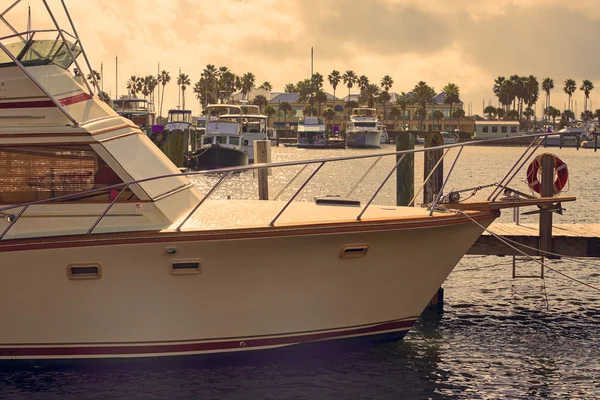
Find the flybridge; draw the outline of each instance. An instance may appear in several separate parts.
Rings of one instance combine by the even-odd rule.
[[[64,1],[60,1],[71,32],[62,28],[46,0],[39,0],[45,7],[51,22],[51,27],[42,29],[32,29],[28,26],[24,31],[18,31],[10,20],[24,2],[20,0],[16,0],[0,14],[0,27],[2,23],[12,34],[0,37],[0,66],[8,69],[13,68],[22,72],[7,72],[8,82],[1,82],[5,93],[0,100],[7,100],[0,105],[0,109],[11,109],[18,108],[37,109],[54,107],[63,114],[63,118],[35,113],[19,115],[0,115],[2,119],[10,119],[18,125],[27,124],[23,120],[51,118],[61,125],[66,117],[71,124],[77,126],[83,121],[105,116],[103,112],[75,116],[68,110],[68,106],[91,99],[95,93],[95,88],[99,87],[92,69]],[[77,80],[59,79],[53,81],[62,84],[64,90],[59,94],[52,91],[48,85],[48,78],[71,73],[67,71],[73,64]],[[76,59],[83,54],[85,71]],[[38,71],[36,67],[46,67],[44,72]],[[7,102],[16,98],[27,101]],[[91,83],[84,76],[91,76]]]

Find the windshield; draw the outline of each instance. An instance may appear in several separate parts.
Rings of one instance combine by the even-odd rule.
[[[61,40],[30,40],[26,42],[22,41],[5,45],[11,54],[25,66],[40,65],[44,65],[52,63],[66,69],[72,64],[74,60],[69,53],[69,47],[75,58],[82,52],[81,48],[77,45],[70,42],[64,42]],[[15,65],[9,55],[0,51],[0,66],[6,66]]]

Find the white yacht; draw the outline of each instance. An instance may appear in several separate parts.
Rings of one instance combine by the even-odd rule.
[[[242,132],[243,144],[243,148],[248,155],[250,163],[254,161],[254,141],[259,140],[269,140],[267,129],[267,116],[260,114],[260,110],[259,106],[255,105],[242,104],[241,108],[243,120]]]
[[[587,134],[587,130],[585,126],[561,128],[558,132],[561,136],[550,136],[546,137],[544,141],[544,145],[550,147],[576,147],[585,141]]]
[[[205,132],[200,138],[200,145],[192,152],[186,153],[186,162],[185,166],[193,170],[202,170],[247,165],[249,160],[248,155],[242,146],[242,112],[241,107],[233,105],[223,104],[216,104],[207,106],[206,113],[209,119],[205,124]]]
[[[380,206],[341,199],[330,201],[293,202],[299,192],[328,160],[272,164],[271,168],[317,163],[315,171],[287,201],[210,198],[235,171],[250,171],[254,166],[191,173],[198,187],[184,174],[132,123],[99,99],[91,87],[78,83],[69,69],[74,64],[80,71],[85,54],[69,16],[69,28],[49,27],[50,39],[42,41],[36,30],[0,37],[0,81],[4,84],[0,106],[0,313],[0,366],[10,363],[64,363],[116,359],[201,356],[265,350],[327,342],[399,340],[405,335],[450,272],[483,231],[509,203],[483,203],[463,213],[408,207]],[[3,21],[18,11],[18,7],[3,12]],[[435,252],[430,251],[430,243],[437,243]]]
[[[376,148],[380,147],[382,134],[383,134],[382,128],[377,117],[376,108],[357,108],[352,111],[353,112],[347,125],[346,134],[346,146],[352,148]]]

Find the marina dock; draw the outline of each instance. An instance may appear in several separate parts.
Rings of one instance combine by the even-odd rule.
[[[552,252],[566,256],[577,257],[600,257],[600,224],[552,224]],[[539,225],[534,223],[520,224],[495,222],[489,227],[490,231],[502,237],[530,247],[538,248],[540,239]],[[467,254],[477,255],[518,256],[523,255],[485,231],[472,247]],[[519,248],[527,254],[534,256],[539,255],[535,251],[525,248]]]

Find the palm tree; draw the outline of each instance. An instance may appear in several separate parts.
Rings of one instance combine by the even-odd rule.
[[[265,80],[258,88],[258,89],[262,89],[266,91],[271,92],[272,90],[272,86],[270,82],[266,81]]]
[[[593,83],[589,80],[583,80],[580,90],[583,91],[585,96],[584,101],[584,111],[588,110],[587,109],[587,103],[589,99],[589,95],[590,93],[594,88],[594,87]]]
[[[453,115],[452,111],[453,104],[459,102],[460,91],[458,86],[453,83],[449,83],[441,89],[445,94],[443,102],[450,105],[449,116]]]
[[[358,78],[356,74],[352,71],[351,70],[347,70],[342,77],[342,79],[344,83],[347,87],[349,92],[348,97],[348,101],[350,101],[350,98],[351,90],[354,84],[357,83]]]
[[[519,119],[519,113],[517,110],[513,109],[514,110],[509,110],[509,111],[505,113],[504,118],[505,120],[514,121],[518,121]]]
[[[386,109],[386,104],[391,100],[391,96],[389,92],[385,90],[381,92],[377,99],[378,103],[382,104],[383,108],[383,120],[384,124],[385,124],[387,120]]]
[[[159,116],[162,117],[162,109],[164,97],[164,93],[166,84],[170,82],[171,78],[169,72],[165,70],[162,70],[159,75],[157,80],[162,86],[162,91],[160,107]]]
[[[335,70],[333,70],[328,76],[328,80],[330,84],[331,84],[333,89],[334,103],[334,107],[335,109],[335,104],[336,96],[335,98],[336,89],[342,78],[339,71]]]
[[[506,79],[505,77],[500,76],[494,80],[493,93],[497,96],[500,102],[504,107],[505,111],[508,111],[510,105],[515,97],[515,89],[512,81]]]
[[[358,101],[350,100],[346,102],[346,109],[348,110],[348,114],[350,114],[353,108],[354,109],[359,107]]]
[[[283,111],[284,113],[284,123],[287,123],[287,116],[288,112],[291,113],[293,109],[290,103],[288,102],[282,102],[279,106],[279,111]]]
[[[101,77],[99,73],[95,70],[93,70],[87,75],[87,79],[93,87],[94,86],[99,90],[100,90],[99,83],[101,79]]]
[[[327,95],[324,91],[320,90],[315,93],[314,98],[318,105],[318,111],[317,115],[320,115],[321,113],[321,108],[323,103],[327,102],[328,98]]]
[[[134,97],[136,96],[137,92],[137,88],[138,88],[137,84],[138,78],[135,76],[131,76],[129,80],[127,81],[126,86],[127,89],[129,94]]]
[[[191,82],[188,75],[183,73],[179,73],[177,80],[177,84],[180,86],[182,97],[182,109],[185,110],[185,93],[186,87],[190,85],[192,83]]]
[[[359,104],[366,104],[370,107],[373,108],[377,99],[380,94],[380,90],[378,85],[373,84],[369,84],[364,88],[362,89],[358,99]]]
[[[285,85],[284,89],[284,93],[297,93],[297,89],[295,85],[293,83],[289,83]]]
[[[550,118],[552,118],[554,128],[555,126],[556,128],[556,124],[555,120],[556,118],[561,116],[561,114],[560,110],[556,109],[555,107],[549,106],[544,111],[545,114]]]
[[[504,116],[506,112],[504,108],[500,107],[499,106],[496,110],[496,115],[498,119],[502,119]]]
[[[539,97],[539,85],[538,81],[536,77],[531,75],[523,78],[524,86],[524,96],[523,100],[528,107],[532,107],[537,101]],[[522,110],[522,105],[521,108]]]
[[[524,110],[523,114],[526,118],[528,123],[528,131],[530,128],[530,124],[531,116],[532,118],[535,114],[534,110],[529,106]]]
[[[404,130],[404,122],[406,111],[407,105],[411,104],[412,100],[409,95],[404,92],[401,92],[401,93],[396,100],[395,104],[399,106],[402,112],[402,130]]]
[[[361,75],[357,80],[357,82],[356,82],[361,91],[363,91],[369,84],[370,83],[368,77],[364,75]]]
[[[460,132],[460,120],[461,118],[465,118],[465,112],[463,109],[459,108],[458,108],[453,111],[453,115],[452,116],[457,119],[457,128]]]
[[[542,89],[546,94],[546,107],[550,107],[550,94],[551,90],[554,88],[554,80],[548,77],[543,79],[542,84]]]
[[[497,109],[493,106],[489,105],[482,111],[486,114],[488,114],[488,119],[491,120],[492,120],[495,115],[497,114]]]
[[[600,109],[598,109],[594,112],[593,116],[594,114],[594,117],[598,119],[598,123],[600,124]]]
[[[275,115],[277,111],[276,111],[274,107],[270,105],[267,105],[263,111],[264,113],[267,117],[267,126],[269,126],[269,122],[271,117]]]
[[[386,75],[381,79],[380,84],[383,90],[387,92],[388,91],[390,90],[394,83],[393,78],[388,75]]]
[[[594,119],[594,115],[590,110],[586,110],[581,113],[581,120],[586,123]]]
[[[427,106],[431,106],[435,103],[434,99],[435,95],[435,90],[431,87],[424,81],[419,81],[415,86],[413,90],[414,98],[414,102],[424,111],[419,113],[420,119],[420,125],[424,123],[424,119],[426,116],[426,110]]]
[[[226,70],[220,72],[219,83],[219,98],[222,104],[227,98],[229,103],[231,97],[236,89],[235,85],[236,77],[231,71]],[[220,70],[225,68],[227,67],[221,67]]]
[[[571,110],[571,97],[576,90],[576,81],[572,79],[566,79],[564,83],[564,89],[563,87],[564,92],[568,95],[569,102],[568,109]]]
[[[258,105],[259,107],[259,113],[267,104],[267,100],[265,96],[261,95],[256,95],[253,101],[254,106],[255,105]]]
[[[327,107],[323,112],[323,117],[328,121],[332,121],[335,116],[335,111],[331,108]]]
[[[243,75],[241,79],[242,85],[242,95],[247,101],[248,95],[255,86],[254,87],[255,81],[255,77],[253,73],[249,72],[248,72]]]
[[[402,111],[397,107],[391,107],[389,114],[391,116],[394,118],[394,130],[398,129],[397,128],[397,120],[398,116],[402,115]]]
[[[426,108],[419,104],[417,104],[413,113],[415,118],[419,119],[419,131],[423,128],[422,124],[426,116]]]
[[[195,95],[196,95],[196,99],[199,100],[200,106],[204,108],[204,83],[205,79],[206,78],[202,77],[194,84],[194,86],[192,90]]]
[[[567,125],[570,121],[575,119],[575,116],[572,110],[564,110],[562,114],[561,115],[561,124],[563,125]]]
[[[441,130],[441,121],[444,117],[444,112],[438,109],[433,112],[432,117],[433,119],[438,121],[438,124]]]

